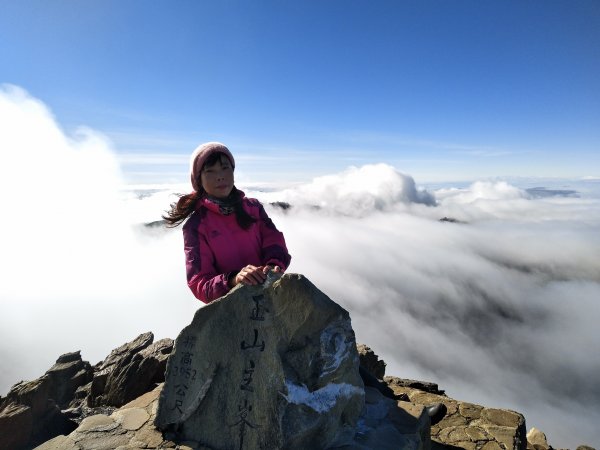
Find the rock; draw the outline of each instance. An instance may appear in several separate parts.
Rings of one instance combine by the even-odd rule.
[[[132,360],[135,354],[152,344],[154,338],[153,333],[149,332],[140,335],[135,339],[113,350],[104,361],[98,364],[95,369],[89,396],[87,402],[90,407],[108,404],[103,395],[106,392],[110,391],[112,386],[116,384],[112,380],[122,372]],[[111,377],[112,373],[116,371],[115,376]],[[108,383],[109,377],[111,378],[111,384]]]
[[[450,217],[444,216],[443,218],[439,219],[439,222],[444,222],[461,224],[465,224],[466,222]]]
[[[13,403],[9,403],[0,412],[0,449],[13,449],[20,448],[27,444],[31,438],[33,421],[32,409],[30,407]]]
[[[38,416],[44,413],[48,407],[48,393],[50,389],[50,380],[48,376],[45,375],[35,380],[27,382],[22,381],[11,388],[3,402],[0,406],[1,411],[3,406],[11,403],[30,407],[32,411],[33,416]]]
[[[63,355],[52,368],[41,377],[33,381],[16,383],[11,389],[0,405],[0,449],[8,448],[13,450],[43,442],[60,434],[69,432],[75,428],[76,424],[69,420],[68,416],[62,413],[53,396],[59,396],[64,403],[70,402],[69,394],[77,388],[72,385],[74,372],[78,372],[77,365],[83,361],[70,360],[64,363],[60,362]],[[64,371],[58,366],[68,365],[70,368]],[[69,354],[68,358],[77,358]]]
[[[383,380],[385,373],[386,363],[382,360],[379,359],[378,355],[375,354],[371,348],[363,344],[358,344],[357,348],[359,355],[360,363],[361,367],[362,367],[368,371],[378,379]]]
[[[115,419],[125,430],[137,430],[141,428],[148,420],[150,416],[143,408],[129,408],[129,409],[117,411],[110,416]]]
[[[58,358],[56,362],[46,373],[50,380],[50,388],[48,394],[49,398],[51,398],[62,408],[66,408],[72,401],[75,397],[75,393],[79,387],[92,381],[93,374],[93,370],[89,362],[81,360],[80,350],[62,355]]]
[[[173,341],[169,339],[163,339],[153,344],[154,335],[148,332],[112,351],[106,359],[98,365],[88,392],[87,405],[91,407],[106,405],[118,407],[153,389],[157,383],[163,382],[168,357],[173,347]]]
[[[525,426],[523,416],[512,411],[481,406],[456,400],[396,383],[391,383],[395,394],[405,394],[410,401],[395,401],[385,397],[376,389],[366,387],[363,406],[355,428],[353,437],[335,450],[389,450],[393,449],[444,450],[461,448],[468,450],[492,450],[523,449]],[[175,432],[166,432],[164,436],[154,425],[158,407],[158,400],[162,384],[152,391],[145,393],[113,412],[111,408],[104,408],[104,412],[85,418],[77,429],[66,436],[58,436],[39,446],[35,450],[62,450],[117,449],[121,450],[171,448],[198,450],[211,450],[240,447],[211,446],[194,439],[181,440]],[[27,428],[29,407],[15,406],[3,410],[0,414],[10,416],[13,421],[8,433],[0,431],[0,449],[15,450],[15,431]],[[423,406],[442,401],[448,409],[446,417],[438,424],[431,427]],[[34,398],[36,390],[26,383],[20,383],[12,390],[14,397],[18,391],[20,398]],[[433,389],[430,383],[412,381],[409,384]],[[541,450],[540,442],[536,442],[535,447],[530,443],[528,448]],[[588,446],[580,446],[576,450],[595,450]],[[305,447],[301,444],[298,448],[323,448],[319,446]],[[532,430],[527,436],[533,440]],[[44,380],[35,380],[43,386]],[[310,315],[303,318],[310,320]]]
[[[75,428],[75,424],[68,419],[52,401],[48,401],[48,408],[37,416],[33,412],[33,408],[26,405],[11,403],[5,406],[0,413],[0,449],[8,449],[13,450],[31,446],[45,441],[61,433],[67,433]]]
[[[74,408],[70,408],[66,410],[62,410],[62,413],[71,420],[76,423],[79,424],[87,417],[100,414],[109,415],[115,411],[116,407],[105,406],[95,407],[91,408],[82,403],[78,406]]]
[[[81,353],[80,351],[76,351],[74,352],[70,352],[62,355],[57,359],[55,364],[64,364],[68,363],[81,361]]]
[[[97,415],[85,418],[77,429],[67,436],[58,436],[39,446],[34,450],[69,450],[112,449],[121,450],[171,448],[194,450],[212,450],[237,447],[208,447],[194,440],[181,441],[169,433],[165,433],[165,437],[154,427],[153,420],[156,414],[159,393],[164,386],[159,385],[156,389],[125,405],[111,415]],[[365,403],[356,428],[354,440],[335,450],[386,450],[409,449],[430,450],[429,427],[429,420],[423,406],[404,402],[396,402],[381,395],[375,388],[365,388]],[[291,447],[298,450],[306,447]]]
[[[438,385],[435,383],[417,380],[405,379],[393,376],[384,376],[384,380],[392,389],[394,386],[403,387],[407,387],[427,392],[438,395],[444,395],[444,390],[439,390]]]
[[[129,363],[135,354],[152,344],[154,337],[152,332],[148,332],[140,335],[132,341],[124,344],[110,352],[109,356],[98,366],[98,371],[106,370],[125,365]]]
[[[52,439],[35,448],[35,450],[82,450],[76,444],[73,440],[68,437],[63,435],[60,435]]]
[[[38,444],[61,434],[67,434],[75,429],[80,421],[86,422],[88,416],[113,412],[114,408],[107,407],[106,404],[119,406],[151,390],[164,380],[167,359],[173,347],[173,340],[165,339],[152,344],[153,336],[151,332],[141,335],[135,340],[116,349],[100,364],[96,368],[97,374],[93,373],[94,368],[86,361],[82,361],[80,351],[68,353],[60,356],[55,363],[42,377],[30,382],[22,382],[15,385],[0,403],[0,448],[13,450]],[[131,416],[127,418],[124,427],[126,431],[143,416],[138,410],[136,420]],[[92,407],[82,403],[87,398]],[[117,444],[118,439],[110,441],[112,446]]]
[[[431,428],[432,449],[451,448],[460,448],[472,450],[479,449],[487,450],[496,449],[500,450],[504,449],[523,450],[527,449],[527,442],[524,416],[516,412],[502,409],[491,408],[455,400],[448,397],[405,386],[400,383],[393,382],[388,384],[397,395],[404,393],[409,397],[411,403],[425,405],[441,402],[446,406],[447,412],[444,418]]]
[[[578,446],[576,450],[594,450],[596,449],[590,446],[585,445],[581,445],[579,446]]]
[[[198,310],[192,322],[177,338],[174,352],[168,363],[166,383],[160,397],[156,424],[159,429],[171,433],[180,441],[196,441],[207,447],[260,449],[303,448],[318,449],[344,445],[352,442],[356,424],[364,405],[364,392],[358,369],[359,362],[354,334],[348,312],[332,301],[301,275],[287,274],[281,277],[271,274],[263,286],[239,286],[222,298]]]
[[[74,395],[73,400],[77,401],[78,405],[79,404],[88,397],[91,393],[92,382],[91,381],[88,383],[78,387],[75,392]],[[93,376],[92,374],[92,378],[93,380]]]
[[[78,432],[104,432],[113,430],[120,425],[111,417],[100,414],[85,418],[82,422],[77,429]]]
[[[78,427],[67,436],[58,436],[35,448],[35,450],[113,450],[118,449],[125,450],[153,448],[175,448],[175,445],[171,446],[164,440],[161,433],[154,428],[153,421],[161,385],[159,387],[117,410],[110,416],[99,414],[85,418]]]
[[[290,203],[279,201],[275,201],[277,202],[270,202],[269,204],[275,208],[277,208],[285,211],[289,210],[292,207]]]
[[[396,402],[383,396],[378,390],[371,387],[365,387],[365,405],[358,422],[357,431],[353,444],[348,446],[348,450],[353,449],[375,449],[379,450],[414,449],[426,450],[430,448],[430,423],[428,415],[422,405],[414,405],[407,402]]]

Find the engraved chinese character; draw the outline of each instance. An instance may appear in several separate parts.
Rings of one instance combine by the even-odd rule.
[[[252,405],[249,405],[246,399],[243,404],[238,405],[238,416],[239,420],[230,427],[240,426],[239,437],[240,442],[239,449],[241,450],[243,449],[244,439],[246,431],[246,427],[249,427],[253,429],[257,427],[257,425],[253,424],[247,419],[248,415],[252,410]]]
[[[177,409],[181,415],[183,412],[181,408],[183,405],[183,399],[177,399],[175,402],[175,406],[170,410],[174,410]]]
[[[186,385],[182,384],[177,384],[179,385],[175,385],[176,392],[174,393],[178,396],[180,396],[185,397],[185,396],[187,392],[188,388]]]
[[[255,303],[255,307],[252,309],[252,313],[250,317],[251,320],[260,321],[265,321],[264,313],[269,311],[263,306],[264,300],[264,295],[261,294],[257,296],[253,296],[253,302]]]
[[[183,340],[183,346],[188,349],[192,349],[195,344],[196,340],[196,336],[192,336],[188,335],[189,336],[185,336]]]
[[[192,361],[192,358],[193,354],[189,352],[183,352],[181,359],[181,364],[187,365],[191,365]]]
[[[245,350],[253,348],[260,348],[260,352],[264,351],[265,345],[264,339],[261,344],[257,344],[258,336],[258,330],[254,328],[254,342],[252,345],[246,344],[245,340],[244,339],[241,343],[241,350]]]
[[[254,388],[249,385],[252,381],[252,377],[255,369],[255,365],[254,361],[250,360],[249,363],[249,367],[245,369],[243,375],[242,382],[240,385],[240,389],[245,390],[250,392],[254,392]]]

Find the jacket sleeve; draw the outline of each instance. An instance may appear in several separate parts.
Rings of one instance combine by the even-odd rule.
[[[184,246],[186,262],[186,272],[188,285],[195,297],[204,302],[208,303],[224,295],[229,291],[228,280],[228,274],[220,274],[216,272],[214,261],[214,256],[207,243],[206,238],[198,229],[199,220],[193,215],[185,224],[183,228]]]
[[[279,266],[284,272],[289,265],[291,260],[291,256],[288,252],[283,234],[276,227],[265,211],[263,205],[258,202],[259,214],[259,227],[262,239],[261,257],[263,265],[274,265]]]

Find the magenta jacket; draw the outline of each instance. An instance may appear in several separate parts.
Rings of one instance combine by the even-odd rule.
[[[197,209],[188,219],[183,227],[184,244],[186,259],[187,282],[195,297],[207,303],[229,292],[228,277],[248,264],[257,266],[270,265],[277,265],[284,271],[289,265],[291,258],[287,250],[283,234],[277,229],[258,200],[246,198],[240,190],[244,209],[257,221],[247,230],[242,229],[236,221],[235,214],[225,215],[219,211],[219,206],[207,199],[199,199]]]

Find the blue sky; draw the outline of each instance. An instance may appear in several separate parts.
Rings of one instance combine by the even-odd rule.
[[[237,157],[240,177],[255,181],[297,181],[367,163],[386,162],[415,177],[417,182],[463,180],[500,176],[569,177],[600,176],[600,3],[596,1],[211,1],[2,1],[0,20],[0,82],[19,85],[48,105],[68,133],[83,124],[111,137],[129,182],[184,182],[188,155],[198,143],[211,140],[225,141]]]

